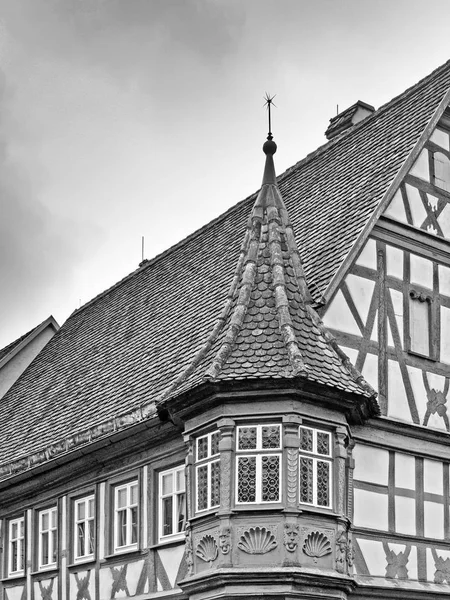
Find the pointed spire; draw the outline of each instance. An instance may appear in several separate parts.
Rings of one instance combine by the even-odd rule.
[[[222,309],[218,308],[218,318],[212,331],[189,365],[163,395],[160,401],[209,379],[216,380],[292,378],[305,378],[315,382],[372,397],[374,393],[340,350],[311,305],[311,298],[306,281],[299,252],[287,210],[277,183],[273,156],[278,149],[271,132],[270,108],[274,98],[266,95],[266,103],[269,113],[269,133],[263,147],[266,157],[262,185],[250,214],[240,254],[225,304]]]

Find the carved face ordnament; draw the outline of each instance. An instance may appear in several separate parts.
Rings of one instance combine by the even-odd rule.
[[[297,548],[298,543],[299,527],[297,524],[292,524],[286,523],[284,531],[284,542],[286,549],[290,552],[294,552]]]

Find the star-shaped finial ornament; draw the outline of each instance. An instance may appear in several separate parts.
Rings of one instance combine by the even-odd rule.
[[[266,106],[268,111],[269,129],[268,136],[267,140],[272,140],[273,136],[272,137],[271,126],[271,106],[276,106],[273,101],[276,96],[277,95],[270,96],[266,91],[264,98],[265,102],[264,106]]]

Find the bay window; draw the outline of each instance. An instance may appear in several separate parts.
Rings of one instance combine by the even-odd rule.
[[[196,475],[196,508],[197,512],[206,510],[220,506],[220,469],[219,448],[220,432],[214,431],[196,439],[196,467],[195,471]]]
[[[332,508],[332,460],[331,433],[310,427],[301,426],[299,430],[300,440],[299,480],[300,482],[300,503],[325,508]]]

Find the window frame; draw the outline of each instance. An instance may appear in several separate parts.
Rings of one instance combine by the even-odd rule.
[[[71,499],[71,530],[73,538],[71,546],[72,556],[73,562],[77,564],[91,561],[95,559],[96,551],[97,533],[96,529],[97,523],[97,510],[96,495],[94,491]],[[93,553],[78,556],[77,552],[78,542],[78,530],[77,526],[79,522],[83,522],[86,524],[93,521]],[[82,520],[77,520],[77,507],[81,502],[85,502],[85,509],[87,509],[91,499],[93,502],[93,513],[92,517],[87,516]],[[85,547],[87,544],[88,537],[85,536]],[[86,526],[85,533],[88,529]],[[85,515],[89,515],[87,511]]]
[[[24,577],[25,575],[26,559],[26,532],[25,515],[20,516],[7,519],[7,552],[6,569],[7,577],[13,578]],[[21,564],[21,568],[14,571],[12,569],[12,556],[13,558],[12,545],[13,542],[18,542],[17,547],[18,564],[20,558]],[[12,528],[13,524],[18,524],[20,529],[20,523],[22,523],[22,536],[12,537]]]
[[[185,536],[185,528],[187,520],[187,495],[185,469],[187,468],[182,464],[159,472],[158,477],[158,543],[164,543],[179,540],[183,540]],[[170,497],[172,498],[172,525],[176,524],[178,521],[176,517],[178,504],[174,499],[178,499],[184,493],[184,522],[181,530],[167,534],[163,534],[164,528],[164,521],[163,519],[164,511],[163,507],[164,499]],[[171,474],[173,477],[173,483],[175,484],[170,493],[163,494],[163,478]],[[178,473],[183,473],[183,481],[184,485],[183,489],[174,489],[176,486]]]
[[[36,532],[37,534],[37,543],[36,547],[37,557],[37,566],[39,571],[43,571],[57,568],[58,564],[59,531],[59,518],[58,503],[50,506],[36,510],[37,526]],[[48,542],[48,556],[55,555],[55,561],[44,563],[42,562],[43,538],[44,533],[49,533]],[[49,528],[44,531],[42,528],[42,522],[45,514],[49,514]],[[54,521],[56,525],[52,526],[52,515],[55,515]],[[53,532],[57,532],[53,537]]]
[[[141,508],[141,492],[140,479],[137,475],[131,479],[111,484],[111,501],[112,549],[113,554],[118,554],[135,551],[139,549],[140,538]],[[126,541],[131,542],[124,545],[118,545],[118,537],[119,523],[118,518],[119,508],[121,513],[124,508],[127,516],[125,525],[126,529]],[[124,507],[118,507],[118,498],[119,490],[127,489],[126,496],[127,503]],[[133,529],[132,512],[132,508],[136,508],[136,541],[131,543]],[[131,496],[131,488],[136,485],[136,503],[129,503]]]
[[[208,433],[199,436],[194,439],[195,469],[195,480],[194,484],[195,488],[195,513],[205,513],[206,511],[215,510],[220,507],[220,456],[219,445],[221,437],[220,429],[216,429]],[[199,508],[198,482],[199,480],[198,474],[200,469],[206,466],[207,470],[207,488],[208,492],[207,497],[207,506],[204,508]],[[212,486],[212,465],[218,465],[219,469],[219,502],[216,504],[212,504],[211,498]],[[206,456],[199,458],[199,441],[207,438],[207,451]],[[217,452],[212,453],[212,437],[218,435]]]
[[[236,459],[235,478],[235,502],[236,506],[272,505],[281,503],[283,490],[283,454],[282,450],[283,438],[283,428],[281,423],[262,423],[252,423],[236,426],[236,436],[235,455]],[[239,491],[239,460],[242,458],[255,458],[255,500],[246,502],[239,501],[238,497]],[[274,500],[262,500],[263,488],[263,481],[262,477],[263,463],[263,458],[273,456],[278,457],[278,473],[279,477],[278,490],[278,499]],[[278,447],[274,448],[263,448],[262,439],[262,429],[265,427],[278,427],[280,442]],[[239,449],[239,432],[243,429],[256,428],[256,449]]]
[[[311,507],[322,510],[333,510],[334,500],[334,471],[333,467],[334,463],[333,443],[334,439],[334,435],[332,431],[320,428],[315,425],[305,424],[300,424],[298,432],[300,444],[299,449],[299,457],[298,476],[299,480],[298,484],[299,504],[303,507]],[[302,483],[301,472],[301,458],[311,459],[313,463],[313,481],[312,485],[313,493],[313,501],[310,503],[301,500]],[[329,466],[329,483],[328,487],[329,505],[318,504],[317,498],[318,492],[318,477],[317,473],[318,469],[317,462],[326,462]],[[301,448],[301,429],[306,429],[313,432],[313,450],[309,451]],[[329,454],[320,454],[317,450],[317,434],[319,433],[327,435],[329,442]]]
[[[404,345],[408,353],[430,360],[439,361],[439,334],[437,331],[438,313],[437,298],[435,292],[421,287],[410,283],[405,300],[408,318],[408,322],[404,325]],[[428,333],[428,353],[422,353],[418,348],[413,348],[412,331],[412,324],[416,321],[413,317],[413,311],[412,307],[414,302],[419,302],[427,305],[427,317],[428,321],[427,325]]]

